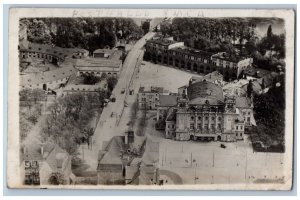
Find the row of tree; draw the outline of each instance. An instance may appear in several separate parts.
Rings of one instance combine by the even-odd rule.
[[[272,71],[277,70],[278,65],[285,67],[285,64],[283,60],[285,57],[285,34],[276,35],[272,31],[272,27],[270,24],[265,37],[259,38],[256,33],[256,24],[260,22],[251,18],[175,18],[171,21],[165,21],[161,23],[161,30],[163,37],[172,36],[177,41],[183,41],[187,46],[211,52],[227,52],[230,57],[235,58],[238,56],[250,56],[254,58],[254,64],[262,68],[272,70]]]
[[[55,142],[72,155],[76,152],[78,145],[83,142],[88,141],[89,136],[93,135],[93,131],[90,126],[90,122],[93,117],[100,114],[102,106],[106,97],[106,92],[102,90],[97,94],[70,94],[63,97],[57,99],[49,108],[49,113],[47,117],[46,122],[44,125],[42,134],[45,139],[52,138]]]
[[[28,40],[32,42],[51,44],[62,47],[70,48],[79,47],[86,49],[92,52],[96,49],[107,47],[114,47],[117,41],[120,40],[130,41],[139,39],[143,33],[140,27],[136,25],[132,19],[126,18],[25,18],[20,20],[25,24],[27,28]]]

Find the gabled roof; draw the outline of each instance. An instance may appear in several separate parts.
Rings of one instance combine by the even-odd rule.
[[[100,159],[100,164],[120,164],[124,163],[122,161],[121,155],[120,157],[122,151],[124,152],[127,148],[126,149],[127,145],[124,142],[124,136],[116,136],[112,138],[106,147],[104,151],[99,151],[98,155],[98,159]]]
[[[176,121],[176,115],[177,109],[174,108],[170,108],[168,111],[166,119],[166,121]]]
[[[152,165],[158,162],[159,160],[159,144],[158,142],[154,142],[150,139],[148,138],[146,142],[146,146],[144,154],[142,158],[142,162],[147,165]]]
[[[236,100],[236,107],[241,108],[250,108],[251,106],[251,100],[249,98],[245,97],[237,97]]]

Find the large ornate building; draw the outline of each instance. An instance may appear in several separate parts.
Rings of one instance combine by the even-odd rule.
[[[245,125],[251,125],[249,116],[253,115],[251,100],[246,98],[241,99],[237,96],[224,96],[222,87],[212,82],[203,79],[195,82],[191,81],[185,89],[179,88],[178,93],[177,104],[178,105],[164,108],[160,107],[157,112],[158,120],[165,120],[165,134],[166,138],[178,140],[204,140],[235,141],[244,139],[244,135]]]
[[[238,57],[238,58],[230,56],[223,52],[215,54],[213,53],[191,48],[184,46],[184,42],[176,42],[172,40],[150,40],[146,42],[145,48],[146,50],[144,56],[144,60],[165,65],[193,72],[200,74],[206,74],[210,73],[214,71],[218,71],[222,73],[226,81],[230,80],[235,80],[246,67],[252,65],[253,59],[251,58]]]

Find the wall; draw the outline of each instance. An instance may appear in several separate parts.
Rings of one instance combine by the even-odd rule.
[[[43,89],[43,84],[46,84],[47,90],[49,89],[54,90],[59,88],[61,84],[65,84],[68,81],[69,77],[65,77],[65,78],[57,80],[54,80],[50,82],[41,83],[29,85],[26,85],[20,86],[20,90],[28,88],[26,89]]]
[[[112,164],[99,164],[101,165],[103,169],[98,170],[98,184],[104,184],[108,182],[124,181],[125,180],[123,176],[122,169],[122,165]]]

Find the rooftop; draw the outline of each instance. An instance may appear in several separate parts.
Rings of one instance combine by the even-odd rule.
[[[67,84],[65,88],[64,86],[64,91],[91,91],[89,92],[94,91],[99,91],[102,87],[102,86],[98,84],[99,85],[86,85],[82,84],[78,85],[74,84],[68,84],[68,86]]]
[[[123,152],[127,149],[125,144],[124,141],[124,136],[116,136],[112,138],[106,147],[104,151],[100,150],[98,156],[99,161],[100,159],[100,164],[122,164],[121,152],[123,151]]]
[[[158,45],[169,46],[167,45],[178,43],[176,41],[165,39],[150,39],[152,40],[148,40],[147,43],[150,42],[148,43],[160,44]]]
[[[163,87],[147,86],[143,87],[140,87],[139,89],[139,93],[161,93],[159,94],[166,92],[167,92]]]
[[[48,141],[47,143],[43,144],[39,144],[29,145],[25,146],[25,152],[23,155],[23,159],[26,160],[37,161],[41,161],[45,160],[48,165],[50,166],[53,171],[57,170],[58,167],[63,167],[64,162],[68,159],[69,156],[68,153],[57,145],[53,143]],[[41,149],[43,145],[43,155]]]
[[[160,95],[159,98],[159,106],[165,107],[176,106],[177,104],[177,96],[173,95]]]
[[[216,81],[221,80],[223,80],[223,75],[217,71],[214,71],[202,77],[196,77],[194,76],[190,78],[192,79],[189,79],[193,82],[196,82],[205,80],[212,83],[216,83]]]
[[[236,107],[241,108],[246,108],[251,107],[251,100],[249,98],[245,97],[237,97],[236,100]]]
[[[23,75],[20,76],[20,85],[23,86],[28,85],[32,85],[37,84],[50,82],[62,79],[70,76],[74,74],[76,74],[77,70],[75,68],[71,67],[63,67],[58,69],[44,72],[34,73]]]
[[[98,54],[96,53],[100,54],[98,53],[109,54],[107,55],[109,56],[102,59],[116,60],[120,60],[122,55],[122,51],[121,51],[114,49],[97,49],[92,53],[95,54],[95,53]]]
[[[21,52],[22,51],[35,52],[40,52],[40,53],[53,55],[64,58],[65,57],[72,55],[76,53],[88,53],[88,51],[84,49],[78,48],[63,48],[61,47],[44,44],[33,43],[26,41],[24,41],[19,44]]]
[[[214,53],[209,52],[196,49],[184,46],[185,47],[180,47],[172,49],[172,51],[180,52],[181,53],[188,54],[193,56],[198,57],[210,58],[213,54]]]
[[[147,138],[146,143],[145,151],[142,157],[142,162],[147,165],[152,165],[158,162],[159,160],[159,143],[157,142],[153,142],[151,139]]]
[[[86,58],[84,59],[78,59],[75,65],[75,67],[80,67],[101,68],[119,68],[122,62],[121,60],[117,60],[102,58]]]
[[[213,55],[212,54],[212,58],[216,58],[222,60],[231,62],[235,62],[236,63],[246,58],[234,55],[231,55],[225,52],[221,52]]]
[[[223,91],[222,88],[215,84],[207,81],[205,80],[201,81],[199,81],[191,84],[187,89],[189,101],[189,104],[208,104],[216,105],[222,103],[224,99],[223,95]]]

